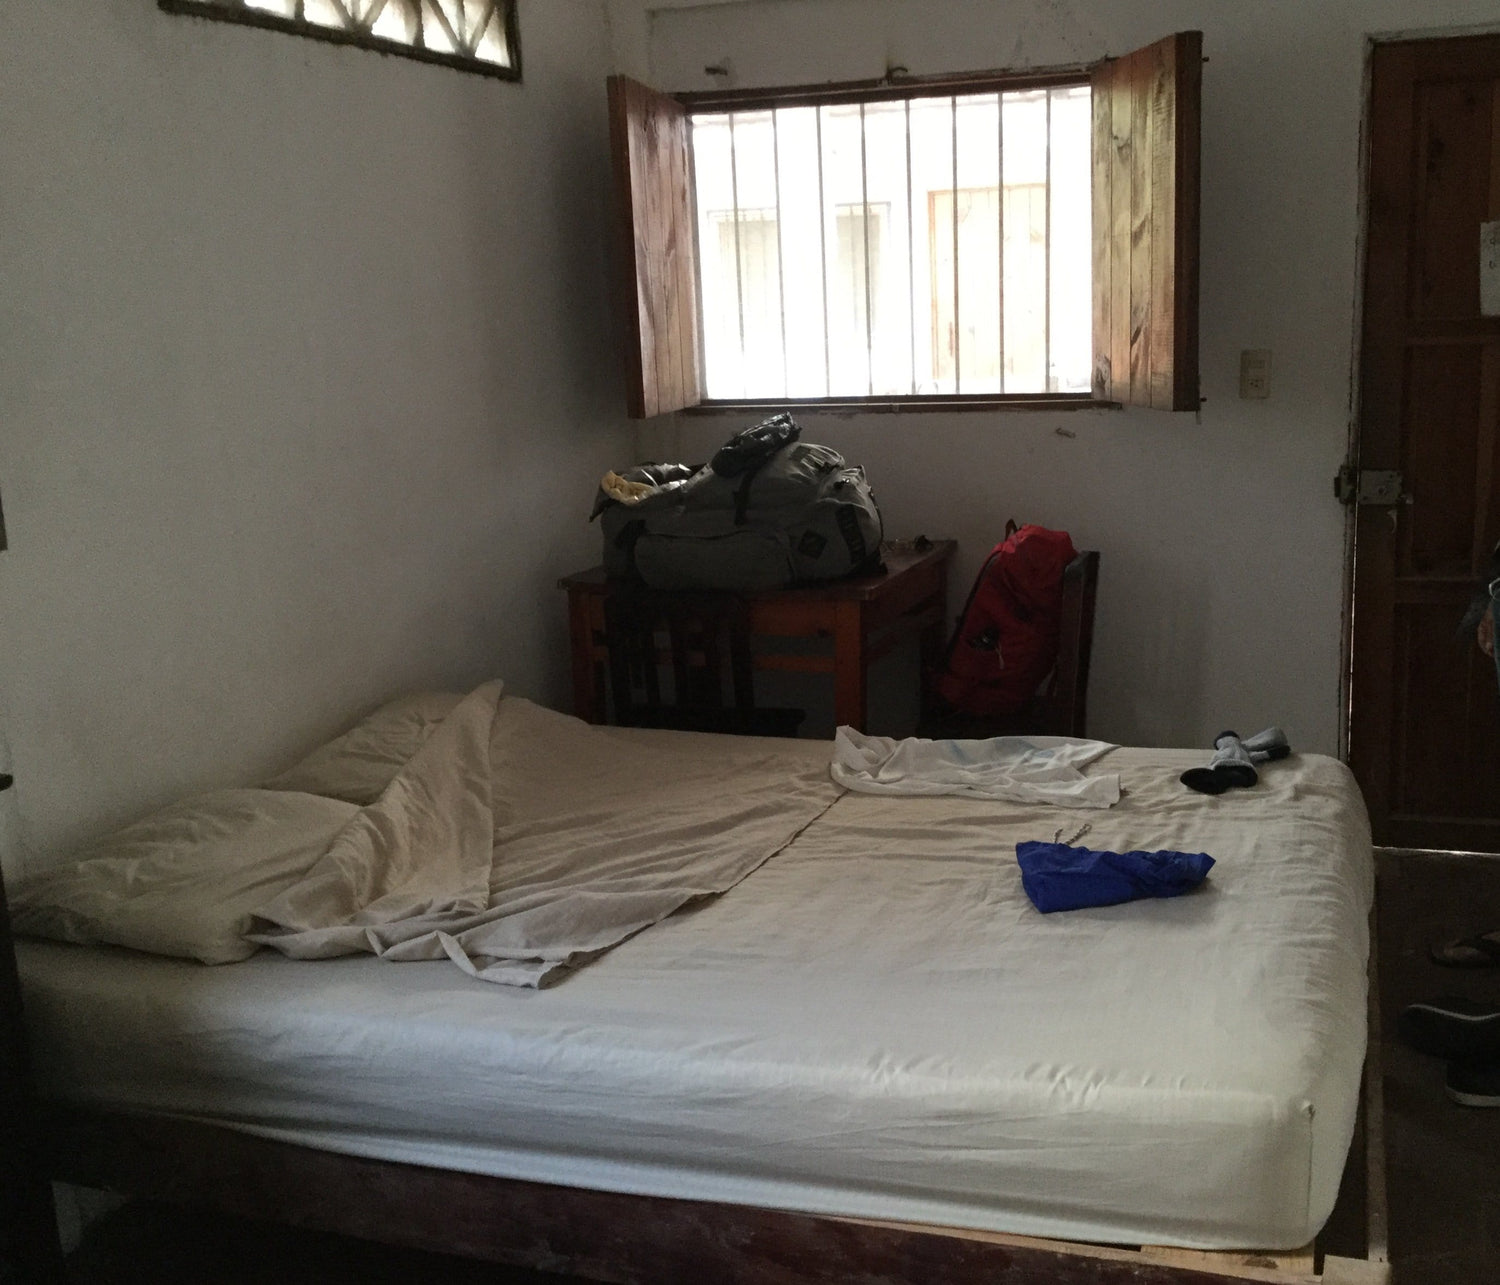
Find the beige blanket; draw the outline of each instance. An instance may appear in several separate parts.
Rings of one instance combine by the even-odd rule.
[[[729,889],[777,853],[843,793],[828,777],[826,745],[788,756],[788,743],[702,736],[653,736],[598,729],[502,693],[499,683],[480,688],[462,701],[375,803],[357,813],[305,876],[259,909],[252,940],[303,960],[366,952],[392,960],[450,959],[472,976],[517,986],[544,986],[688,903]]]

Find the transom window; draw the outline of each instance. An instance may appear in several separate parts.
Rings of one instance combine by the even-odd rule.
[[[165,11],[287,31],[509,79],[519,79],[520,69],[515,0],[158,0]]]
[[[1091,104],[1088,84],[1010,92],[693,114],[691,138],[699,231],[700,294],[704,313],[704,369],[708,399],[871,397],[1027,393],[1089,393],[1091,377]]]

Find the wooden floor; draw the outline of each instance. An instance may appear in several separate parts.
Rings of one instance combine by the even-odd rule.
[[[1442,1093],[1443,1067],[1388,1040],[1384,1051],[1387,1146],[1392,1248],[1398,1285],[1483,1285],[1500,1281],[1500,1111],[1465,1109],[1449,1103]],[[98,1224],[71,1260],[71,1278],[79,1285],[335,1285],[357,1280],[362,1285],[411,1285],[429,1280],[458,1285],[569,1285],[569,1279],[476,1264],[150,1206],[128,1206]],[[1500,859],[1457,859],[1386,852],[1381,860],[1381,985],[1387,1037],[1401,1006],[1418,999],[1460,993],[1500,1004],[1500,970],[1457,972],[1432,966],[1425,955],[1429,941],[1500,925]]]

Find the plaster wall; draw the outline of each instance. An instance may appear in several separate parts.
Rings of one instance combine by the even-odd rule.
[[[0,722],[18,782],[6,801],[9,847],[43,858],[84,837],[195,790],[248,782],[281,766],[383,699],[414,686],[464,687],[495,675],[532,698],[566,699],[565,619],[555,577],[598,556],[586,519],[595,477],[629,450],[606,284],[608,26],[599,0],[522,0],[523,83],[518,85],[275,33],[166,15],[148,0],[52,0],[13,11],[0,50],[0,472],[11,550],[0,555]]]
[[[731,85],[778,85],[877,77],[896,64],[915,74],[1072,64],[1128,51],[1177,29],[1205,31],[1202,251],[1202,417],[1142,412],[802,416],[806,433],[865,465],[893,535],[957,536],[962,545],[953,587],[960,595],[1009,517],[1069,529],[1078,545],[1103,551],[1089,730],[1102,738],[1129,743],[1207,745],[1218,730],[1282,723],[1298,748],[1333,753],[1339,749],[1345,518],[1330,485],[1346,455],[1355,344],[1360,220],[1360,131],[1368,40],[1377,34],[1451,34],[1496,21],[1494,6],[1474,0],[1249,0],[1234,4],[1179,0],[780,0],[680,7],[615,0],[616,63],[671,92],[710,87],[707,65],[728,66]],[[654,458],[699,458],[743,420],[684,416],[645,425],[638,453]],[[1238,399],[1238,353],[1253,347],[1273,350],[1272,396],[1263,402]]]

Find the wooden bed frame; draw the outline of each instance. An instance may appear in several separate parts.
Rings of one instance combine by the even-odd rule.
[[[58,1108],[43,1115],[47,1171],[64,1181],[187,1205],[208,1206],[241,1216],[627,1285],[879,1285],[891,1282],[1002,1285],[1017,1283],[1099,1285],[1195,1285],[1231,1281],[1337,1285],[1369,1285],[1390,1280],[1383,1254],[1361,1259],[1317,1255],[1313,1247],[1290,1253],[1212,1253],[1150,1246],[1128,1249],[927,1226],[818,1216],[770,1209],[574,1189],[338,1155],[195,1123]]]
[[[93,1111],[59,1104],[30,1106],[19,990],[0,878],[0,1052],[4,1052],[5,1204],[0,1221],[0,1285],[11,1280],[47,1285],[63,1280],[47,1179],[378,1241],[628,1285],[1055,1285],[1210,1285],[1214,1282],[1258,1281],[1281,1285],[1380,1285],[1388,1280],[1380,1027],[1372,916],[1368,1046],[1359,1131],[1350,1157],[1364,1156],[1364,1252],[1359,1258],[1319,1253],[1314,1245],[1295,1252],[1204,1252],[1153,1246],[1121,1248],[921,1225],[820,1216],[779,1210],[585,1190],[353,1157],[264,1139],[215,1125]]]

